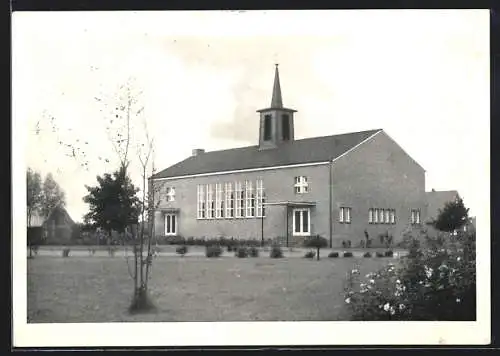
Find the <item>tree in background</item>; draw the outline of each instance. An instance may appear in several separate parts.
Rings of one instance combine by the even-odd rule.
[[[27,173],[27,226],[31,228],[31,224],[33,213],[39,213],[43,199],[42,188],[41,176],[39,172],[34,171],[30,168],[28,168]]]
[[[438,216],[433,222],[433,226],[438,230],[445,232],[452,232],[457,230],[464,226],[468,221],[468,215],[469,209],[465,207],[462,198],[458,197],[455,201],[449,202],[446,203],[443,209],[440,209]]]
[[[48,173],[43,183],[42,191],[41,214],[43,218],[47,219],[54,208],[58,207],[65,207],[66,203],[65,193],[58,184],[53,177],[51,173]]]
[[[41,176],[39,172],[34,171],[30,168],[28,168],[27,173],[27,228],[27,242],[29,250],[29,255],[31,259],[33,256],[33,249],[35,245],[39,242],[38,239],[33,238],[34,234],[30,231],[32,220],[33,214],[39,212],[41,207],[42,201],[43,200],[42,189]]]
[[[120,233],[124,233],[127,226],[138,223],[138,219],[140,210],[140,202],[137,196],[138,189],[132,183],[130,179],[126,174],[124,168],[121,168],[112,174],[105,174],[102,176],[97,176],[98,185],[93,187],[85,186],[89,193],[83,199],[89,206],[90,211],[84,217],[86,223],[102,228],[107,232],[109,237],[111,237],[111,231],[116,231]]]

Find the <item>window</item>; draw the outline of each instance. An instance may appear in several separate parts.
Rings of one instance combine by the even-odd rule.
[[[255,197],[252,184],[252,181],[247,181],[245,182],[246,204],[246,217],[254,217],[255,215]]]
[[[414,209],[412,209],[411,212],[411,223],[414,224],[420,224],[420,210]]]
[[[384,209],[379,209],[379,223],[383,224],[384,222]]]
[[[295,209],[293,212],[293,234],[297,236],[306,236],[310,234],[310,213],[309,209]]]
[[[371,209],[370,207],[368,217],[368,221],[371,225],[374,221],[374,209]]]
[[[289,115],[282,115],[282,138],[285,142],[286,141],[290,140],[290,124]]]
[[[262,180],[258,180],[256,181],[257,199],[257,217],[265,217],[264,202],[265,199],[264,194],[263,182]]]
[[[175,188],[173,187],[167,187],[166,190],[166,200],[169,201],[175,201]]]
[[[272,122],[271,115],[265,115],[264,120],[264,133],[263,137],[264,141],[268,141],[271,140],[271,135],[272,125],[271,127]]]
[[[210,219],[214,217],[214,213],[215,209],[213,193],[213,185],[211,184],[207,184],[206,189],[207,196],[206,209],[206,217]]]
[[[378,223],[378,215],[379,217],[378,209],[374,209],[373,212],[374,212],[373,219],[373,223]]]
[[[165,217],[165,235],[175,235],[177,234],[177,230],[176,215],[172,214],[166,214]]]
[[[395,224],[396,223],[395,220],[395,211],[396,210],[392,209],[390,211],[390,222],[391,224]]]
[[[215,188],[215,202],[216,208],[215,215],[216,213],[216,218],[223,218],[224,216],[224,202],[223,197],[222,184],[220,183],[216,183]]]
[[[341,207],[339,213],[339,221],[342,223],[351,223],[351,208],[347,207]]]
[[[295,185],[294,183],[295,192],[296,194],[300,194],[307,193],[308,191],[308,186],[307,177],[303,176],[297,176],[299,177],[295,177]]]
[[[226,184],[225,182],[225,207],[226,211],[225,216],[229,218],[233,218],[234,216],[234,193],[232,190],[232,184],[231,182],[227,182]]]
[[[387,209],[385,211],[385,222],[386,224],[390,224],[390,211],[391,210]]]
[[[242,188],[242,183],[240,182],[235,182],[236,202],[236,214],[235,216],[239,218],[244,217],[244,192]]]
[[[205,209],[206,211],[205,204],[205,199],[204,186],[202,185],[198,185],[198,191],[197,208],[198,214],[197,212],[198,219],[202,219],[205,218]]]

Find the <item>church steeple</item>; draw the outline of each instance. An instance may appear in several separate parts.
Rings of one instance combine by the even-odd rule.
[[[276,64],[275,73],[274,83],[273,88],[272,99],[271,104],[271,108],[283,108],[282,96],[281,91],[279,76],[278,64]]]
[[[259,149],[265,149],[274,148],[294,140],[294,130],[293,115],[296,111],[296,110],[285,108],[283,104],[279,75],[278,64],[276,64],[274,81],[272,95],[271,104],[270,108],[258,110],[260,114],[259,147]]]

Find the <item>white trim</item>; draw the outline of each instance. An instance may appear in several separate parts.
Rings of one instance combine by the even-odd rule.
[[[292,168],[312,166],[323,165],[329,164],[331,161],[321,161],[323,162],[318,162],[295,164],[290,165],[276,166],[266,167],[246,169],[226,171],[213,172],[196,174],[179,176],[172,177],[158,178],[150,178],[155,181],[188,178],[200,177],[218,175],[238,173],[242,173],[251,172],[271,170],[280,169]]]
[[[370,140],[378,134],[383,131],[381,128],[380,130],[376,132],[364,140],[354,146],[342,154],[335,158],[331,161],[332,163],[346,155],[357,148],[361,145],[365,143]]]
[[[177,221],[177,214],[171,213],[166,213],[168,214],[164,214],[164,230],[165,236],[173,236],[177,235],[178,226]],[[171,232],[167,232],[167,218],[170,218],[170,224]],[[174,225],[174,229],[171,228],[172,226],[172,220],[174,220],[175,221],[173,225]]]

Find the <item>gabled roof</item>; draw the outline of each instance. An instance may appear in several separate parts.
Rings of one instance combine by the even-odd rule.
[[[46,221],[50,220],[54,215],[55,213],[59,213],[62,214],[69,225],[74,225],[75,223],[74,222],[67,211],[64,207],[57,206],[51,210],[46,220],[44,217],[36,211],[32,212],[31,219],[30,217],[31,227],[42,227]]]
[[[153,179],[174,177],[208,173],[240,170],[299,164],[324,162],[335,159],[382,130],[372,130],[328,136],[309,138],[291,141],[276,148],[260,150],[258,145],[232,149],[207,152],[192,156],[152,176]]]
[[[434,191],[426,192],[427,208],[427,213],[428,217],[432,219],[437,217],[439,213],[439,209],[443,209],[446,203],[454,201],[459,195],[456,190],[440,191]]]

